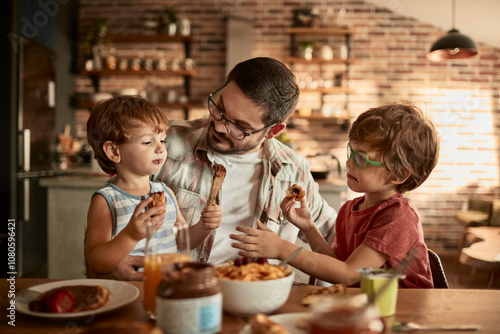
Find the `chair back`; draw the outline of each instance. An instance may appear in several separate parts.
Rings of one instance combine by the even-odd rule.
[[[428,255],[430,263],[431,270],[434,286],[434,288],[441,289],[448,289],[449,287],[443,267],[441,261],[439,257],[435,252],[430,249],[428,249]]]
[[[493,209],[493,201],[488,199],[476,197],[473,197],[468,200],[468,210],[480,211],[485,212],[488,216],[486,223],[486,225],[490,225],[491,224],[491,220]],[[477,221],[477,225],[485,225],[483,224],[485,223],[481,224]]]

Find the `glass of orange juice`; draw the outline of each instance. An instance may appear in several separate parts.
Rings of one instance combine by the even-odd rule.
[[[190,262],[190,253],[188,228],[187,224],[176,223],[173,229],[173,235],[175,236],[176,246],[174,249],[170,248],[165,248],[165,244],[158,232],[150,236],[149,226],[148,226],[145,257],[144,264],[143,297],[143,307],[152,319],[156,319],[156,296],[157,288],[162,278],[162,266],[169,263],[186,262]]]

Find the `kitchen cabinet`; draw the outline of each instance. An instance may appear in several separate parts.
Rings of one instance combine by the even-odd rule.
[[[346,121],[350,120],[349,111],[349,95],[352,91],[349,87],[349,75],[350,65],[356,62],[350,55],[350,38],[355,33],[352,29],[342,28],[292,27],[285,30],[290,37],[290,45],[289,56],[285,60],[297,77],[301,91],[301,100],[298,107],[299,111],[293,117],[312,118],[335,118]],[[300,55],[300,46],[307,45],[314,46],[313,54]],[[309,95],[315,95],[319,103],[314,102]],[[318,108],[310,107],[314,103]],[[315,108],[320,112],[311,112]]]
[[[190,100],[191,94],[191,81],[197,74],[190,56],[193,37],[177,35],[173,36],[161,34],[162,35],[115,35],[108,36],[112,46],[118,51],[121,49],[129,49],[134,50],[136,46],[146,47],[145,51],[148,51],[148,47],[156,51],[157,57],[155,64],[151,63],[146,66],[146,59],[141,59],[141,57],[130,59],[123,58],[114,59],[115,65],[111,68],[103,61],[102,69],[97,70],[91,69],[85,69],[80,72],[81,75],[85,75],[91,78],[96,93],[101,89],[101,80],[106,77],[119,76],[121,80],[143,78],[147,76],[168,78],[179,77],[183,79],[182,92],[178,98],[173,99],[169,97],[161,100],[154,100],[147,95],[148,99],[160,108],[179,109],[184,110],[186,120],[189,114],[189,110],[195,106]],[[168,45],[179,44],[183,45],[181,53],[176,55],[169,66],[161,67],[158,65],[162,59],[166,60],[163,54],[168,51]],[[91,108],[95,104],[91,101],[78,102],[78,107],[83,108]],[[120,61],[123,59],[127,60],[126,69],[120,69]],[[134,60],[138,62],[135,67],[133,62]],[[150,62],[154,59],[147,58]],[[142,51],[134,51],[140,54]],[[171,53],[168,54],[172,57]]]
[[[97,190],[105,186],[109,176],[103,175],[91,175],[90,170],[88,175],[62,176],[40,180],[40,187],[47,187],[47,218],[48,224],[47,228],[48,258],[48,278],[63,279],[76,279],[85,278],[84,249],[84,242],[87,214],[92,194]]]

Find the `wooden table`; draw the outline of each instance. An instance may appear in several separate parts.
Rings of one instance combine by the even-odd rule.
[[[480,334],[497,333],[500,327],[500,290],[431,289],[399,289],[396,315],[386,318],[385,322],[402,321],[415,321],[421,324],[436,325],[467,325],[471,324],[483,326]],[[78,329],[90,329],[94,326],[101,326],[107,324],[125,324],[134,322],[150,322],[142,306],[142,282],[130,282],[139,288],[141,294],[135,301],[116,310],[87,319],[75,321],[50,321],[17,313],[15,315],[16,327],[10,326],[6,323],[10,320],[3,315],[0,319],[0,333],[21,333],[25,334],[48,333],[78,333]],[[286,304],[275,313],[307,312],[307,308],[301,305],[301,299],[304,294],[320,287],[308,285],[293,286],[291,294]],[[247,323],[248,319],[235,317],[224,313],[223,318],[223,325],[221,333],[238,333]],[[15,283],[17,290],[23,289],[40,284],[56,281],[47,279],[29,279],[17,278]],[[3,277],[0,281],[0,308],[4,313],[10,303],[7,294],[9,283]],[[357,294],[361,290],[354,288],[349,288],[347,294]],[[431,333],[441,333],[439,330]]]
[[[486,270],[490,272],[488,288],[492,288],[495,280],[495,276],[500,273],[500,261],[495,257],[500,256],[500,227],[483,226],[481,227],[471,227],[466,230],[466,239],[472,238],[471,242],[473,242],[470,246],[461,250],[459,259],[462,264],[473,267]]]

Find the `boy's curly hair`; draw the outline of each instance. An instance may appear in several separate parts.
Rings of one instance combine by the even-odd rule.
[[[108,174],[112,174],[116,173],[115,165],[106,155],[103,149],[103,145],[106,141],[110,141],[116,144],[122,144],[128,142],[130,138],[129,129],[137,125],[137,121],[142,122],[152,127],[157,133],[166,132],[169,126],[168,118],[154,105],[142,97],[136,96],[120,96],[104,100],[95,105],[87,122],[87,140],[92,147],[94,152],[94,156],[102,170]]]
[[[349,134],[349,140],[368,143],[372,149],[382,153],[382,161],[395,180],[407,179],[404,183],[397,185],[396,190],[401,193],[415,189],[427,179],[437,163],[439,155],[439,140],[438,135],[432,123],[424,117],[422,111],[416,106],[409,104],[392,104],[370,109],[360,115],[352,125]]]

